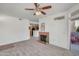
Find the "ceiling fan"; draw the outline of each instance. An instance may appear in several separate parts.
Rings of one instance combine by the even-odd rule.
[[[34,3],[35,7],[34,9],[32,8],[25,8],[25,10],[35,10],[36,12],[32,15],[40,15],[41,14],[46,15],[46,14],[43,10],[49,9],[53,7],[50,5],[42,7],[41,8],[40,4],[36,3]]]

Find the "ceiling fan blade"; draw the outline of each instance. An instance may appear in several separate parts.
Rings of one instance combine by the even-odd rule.
[[[37,3],[34,3],[35,7],[37,8],[38,7]]]
[[[44,10],[45,9],[53,8],[52,7],[52,6],[47,6],[40,8]]]
[[[25,8],[25,10],[33,10],[35,9],[29,8]]]
[[[46,13],[42,11],[40,12],[44,15],[46,15]]]

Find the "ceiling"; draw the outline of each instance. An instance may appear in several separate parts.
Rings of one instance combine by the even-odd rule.
[[[23,10],[26,8],[34,8],[34,7],[33,3],[0,3],[0,13],[2,13],[13,16],[21,18],[25,18],[33,21],[38,21],[39,18],[46,17],[44,15],[38,16],[33,16],[33,13],[36,11]],[[44,11],[48,14],[46,16],[55,14],[66,11],[73,6],[77,4],[73,3],[49,3],[51,4],[47,3],[41,3],[41,6],[51,5],[53,7],[51,9],[47,10]]]

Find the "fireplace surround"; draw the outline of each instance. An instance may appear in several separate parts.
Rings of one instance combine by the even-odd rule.
[[[39,32],[40,37],[40,41],[41,41],[45,43],[49,43],[49,32]]]

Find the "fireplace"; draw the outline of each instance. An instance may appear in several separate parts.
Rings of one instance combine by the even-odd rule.
[[[49,43],[49,32],[39,32],[40,37],[40,41],[41,41],[45,43]]]

